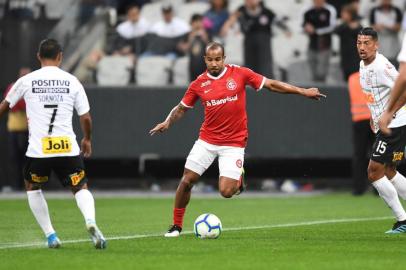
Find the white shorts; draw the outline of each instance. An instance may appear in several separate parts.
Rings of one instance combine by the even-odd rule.
[[[237,180],[239,180],[242,173],[244,160],[244,152],[245,148],[229,146],[221,146],[210,144],[204,141],[199,139],[195,143],[186,161],[185,168],[190,170],[200,175],[202,175],[213,162],[217,156],[218,158],[219,168],[219,172],[220,176],[222,176]]]

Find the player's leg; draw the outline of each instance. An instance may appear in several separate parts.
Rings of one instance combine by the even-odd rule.
[[[245,189],[243,164],[244,162],[244,148],[234,147],[221,147],[221,150],[219,150],[219,160],[218,158],[220,175],[219,182],[219,190],[222,196],[226,198],[230,198],[234,195],[237,195]]]
[[[391,166],[386,164],[392,164],[394,160],[394,155],[399,145],[399,132],[395,129],[390,136],[385,136],[380,133],[377,134],[376,140],[373,146],[371,158],[368,168],[368,177],[378,192],[380,196],[392,210],[397,220],[392,230],[391,230],[386,233],[396,233],[401,232],[403,223],[406,223],[406,213],[400,202],[397,191],[388,178],[386,174],[390,177],[394,174],[391,170]],[[406,226],[404,230],[406,233]],[[398,230],[396,229],[402,227]]]
[[[86,227],[94,244],[97,249],[105,249],[107,243],[103,235],[96,224],[95,211],[95,202],[92,193],[88,190],[87,179],[84,167],[83,159],[79,156],[72,157],[64,157],[58,158],[58,165],[55,171],[64,186],[69,186],[73,194],[74,194],[77,205],[84,218]]]
[[[387,170],[386,174],[388,178],[392,183],[397,191],[398,195],[403,199],[406,200],[406,178],[400,173],[396,169],[396,165],[404,160],[404,151],[406,143],[406,127],[405,126],[401,127],[392,129],[393,137],[397,138],[393,152],[392,157],[392,163],[389,165],[387,165]]]
[[[52,159],[41,159],[27,158],[26,164],[24,170],[25,185],[29,206],[34,216],[41,228],[45,235],[47,239],[47,243],[49,248],[56,248],[60,247],[61,243],[52,225],[49,214],[48,206],[42,191],[41,187],[43,183],[47,182],[50,174],[51,168]],[[48,165],[46,160],[49,161]]]
[[[182,231],[183,225],[183,221],[186,209],[191,197],[191,191],[194,185],[199,179],[200,175],[193,171],[185,168],[182,178],[178,186],[176,193],[174,206],[173,213],[173,224],[169,229],[167,233],[165,233],[165,237],[175,237],[179,236],[180,232]]]
[[[91,238],[94,245],[97,249],[105,249],[107,245],[107,241],[98,227],[96,223],[95,212],[95,206],[94,199],[92,193],[88,189],[87,183],[82,184],[84,185],[79,185],[71,188],[76,200],[78,208],[79,208],[84,218],[86,227],[89,233]]]
[[[392,166],[387,167],[386,171],[386,175],[391,182],[395,188],[398,194],[402,199],[406,200],[406,179],[401,173],[396,170],[396,166],[394,165],[390,165]]]
[[[372,184],[377,190],[380,196],[387,204],[392,210],[397,220],[400,221],[406,220],[406,213],[401,204],[398,197],[398,194],[395,188],[388,179],[385,174],[385,165],[372,160],[371,159],[368,168],[368,177]]]
[[[198,139],[195,143],[186,161],[184,172],[181,180],[178,186],[176,193],[174,206],[173,213],[173,223],[164,237],[175,237],[179,236],[180,232],[182,231],[184,215],[191,196],[191,191],[194,185],[200,177],[207,169],[212,163],[216,157],[216,153],[213,148],[213,146]]]

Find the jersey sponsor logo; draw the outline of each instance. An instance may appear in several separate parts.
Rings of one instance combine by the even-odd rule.
[[[69,94],[69,88],[32,88],[32,93],[37,94]]]
[[[373,104],[375,103],[375,99],[373,94],[370,92],[364,89],[363,90],[363,94],[364,92],[365,99],[368,104]]]
[[[41,87],[57,87],[62,86],[69,87],[70,85],[70,81],[68,80],[47,80],[42,79],[38,80],[33,80],[31,83],[31,84],[33,88],[38,86]]]
[[[80,170],[82,171],[69,175],[72,185],[73,186],[75,186],[79,184],[81,180],[85,177],[85,172],[84,170]]]
[[[393,157],[392,162],[401,161],[403,157],[404,153],[402,152],[393,152]]]
[[[42,145],[43,153],[46,154],[54,154],[67,153],[71,152],[71,145],[70,138],[68,137],[45,137],[43,138],[42,139]]]
[[[241,159],[238,159],[236,162],[236,166],[239,168],[241,168],[243,163]]]
[[[229,97],[231,96],[227,96],[227,97],[222,99],[212,100],[206,101],[206,106],[210,107],[211,106],[215,106],[224,104],[228,102],[233,102],[238,100],[238,96],[236,93],[236,95]]]
[[[202,85],[200,87],[202,88],[207,86],[211,84],[211,82],[212,81],[208,80],[206,81],[200,84]]]
[[[227,81],[226,86],[228,90],[235,90],[237,87],[237,83],[231,78],[227,79]]]
[[[38,183],[43,183],[48,181],[48,176],[39,176],[36,174],[31,173],[31,181]]]

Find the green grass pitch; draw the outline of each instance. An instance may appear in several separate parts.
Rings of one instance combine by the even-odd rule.
[[[73,199],[56,199],[48,200],[52,220],[55,228],[63,244],[62,248],[53,251],[44,246],[45,240],[28,207],[26,200],[0,200],[0,269],[42,269],[98,269],[178,269],[330,269],[406,269],[406,235],[387,235],[383,233],[393,225],[390,211],[379,198],[372,195],[357,198],[344,194],[331,194],[306,197],[285,197],[255,198],[240,196],[234,199],[208,198],[192,198],[186,213],[184,229],[186,233],[175,239],[165,239],[162,235],[171,222],[173,199],[161,198],[118,198],[98,199],[96,194],[97,218],[99,226],[109,241],[107,250],[95,250],[87,236],[81,215]],[[218,239],[210,240],[197,239],[191,232],[194,218],[205,212],[211,212],[219,216],[222,221],[224,230]]]

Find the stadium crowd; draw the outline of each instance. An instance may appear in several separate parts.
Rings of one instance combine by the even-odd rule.
[[[78,25],[84,25],[101,10],[108,10],[110,24],[102,41],[102,45],[88,51],[84,67],[76,75],[85,83],[97,83],[101,85],[125,85],[129,84],[150,85],[157,82],[156,78],[166,78],[160,84],[186,85],[205,69],[204,64],[201,60],[204,46],[210,41],[218,41],[225,44],[229,63],[243,65],[268,76],[299,82],[325,82],[334,84],[346,82],[351,74],[358,70],[359,58],[353,45],[357,31],[363,26],[372,25],[380,34],[380,52],[397,65],[395,57],[400,49],[400,38],[405,5],[403,0],[347,0],[343,1],[325,0],[295,0],[284,2],[269,0],[265,1],[255,0],[236,1],[218,0],[198,0],[194,1],[178,0],[153,1],[149,0],[71,0],[62,2],[51,0],[0,0],[0,16],[23,19],[62,18],[67,7],[75,3],[78,5],[77,17]],[[159,65],[163,67],[161,72],[156,72],[155,77],[142,76],[146,65]],[[107,78],[103,78],[103,74],[110,74]],[[305,69],[309,65],[314,68]]]

